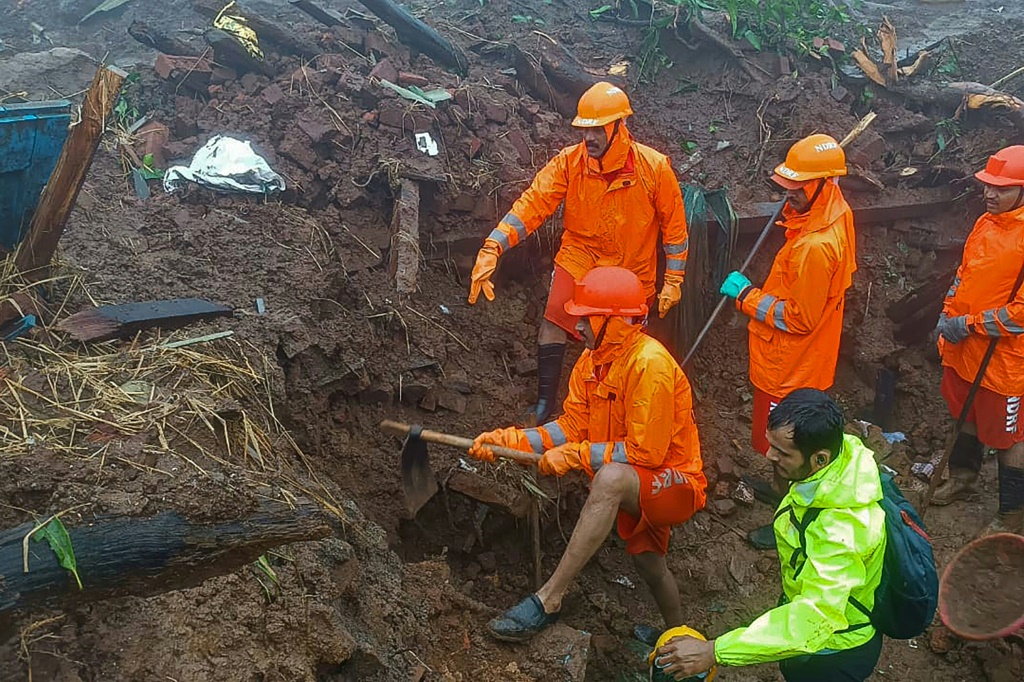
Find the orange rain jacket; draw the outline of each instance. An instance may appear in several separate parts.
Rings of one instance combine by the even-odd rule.
[[[645,334],[639,325],[630,324],[620,317],[611,317],[601,346],[597,351],[584,350],[572,371],[562,416],[540,427],[524,430],[525,438],[532,450],[539,453],[568,442],[581,443],[581,457],[585,471],[592,477],[606,462],[619,462],[652,469],[671,468],[689,477],[695,492],[695,510],[703,507],[707,482],[703,473],[698,432],[694,419],[691,388],[683,371],[668,351],[657,341]]]
[[[680,188],[668,157],[633,140],[625,124],[621,123],[610,147],[601,159],[590,158],[584,143],[563,149],[542,169],[488,238],[498,244],[502,252],[522,242],[548,219],[565,200],[564,231],[555,261],[577,281],[596,266],[621,266],[633,271],[640,279],[649,298],[654,296],[657,264],[657,248],[660,235],[666,254],[666,281],[682,282],[686,265],[688,238],[685,211]]]
[[[798,214],[787,205],[779,224],[786,229],[786,242],[777,255],[765,284],[737,300],[737,308],[752,318],[749,324],[750,379],[755,387],[775,397],[783,397],[794,389],[808,387],[826,391],[833,384],[841,335],[846,291],[850,286],[856,269],[853,215],[837,184],[828,180],[818,198],[807,214]]]
[[[966,242],[961,263],[945,301],[943,313],[950,317],[966,315],[970,335],[958,344],[950,344],[940,337],[939,346],[943,365],[952,369],[964,380],[973,383],[991,337],[1007,337],[998,343],[981,384],[985,388],[1004,396],[1019,396],[1024,394],[1024,291],[1018,291],[1012,302],[1008,302],[1015,282],[1024,263],[1024,208],[997,215],[986,213],[979,218]]]

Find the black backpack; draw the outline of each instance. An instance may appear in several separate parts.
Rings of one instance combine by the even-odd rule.
[[[937,607],[939,580],[931,543],[923,522],[914,507],[903,496],[892,474],[884,468],[879,472],[884,496],[879,503],[885,513],[886,544],[881,581],[875,592],[874,608],[870,610],[852,596],[849,603],[869,617],[871,624],[881,633],[893,639],[909,639],[921,635],[932,622]],[[794,553],[794,561],[798,559],[798,554],[806,555],[805,529],[820,515],[822,508],[809,508],[799,522],[790,508],[791,521],[800,533],[801,549]],[[843,632],[859,629],[868,624],[853,625]]]

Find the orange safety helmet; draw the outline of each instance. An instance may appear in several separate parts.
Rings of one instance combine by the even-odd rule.
[[[636,274],[625,268],[614,266],[600,266],[591,270],[580,280],[575,282],[572,299],[564,304],[565,312],[575,317],[582,317],[598,315],[609,316],[645,316],[648,311],[644,289]]]
[[[815,134],[798,141],[789,149],[785,162],[776,167],[771,179],[786,189],[797,189],[809,181],[817,179],[843,176],[847,174],[845,154],[842,148],[833,137],[822,134]]]
[[[1014,145],[1003,149],[989,157],[985,169],[975,174],[976,178],[985,184],[1000,187],[1024,187],[1024,146]]]
[[[628,97],[622,89],[608,82],[598,82],[587,90],[579,99],[576,119],[572,121],[572,126],[579,128],[591,128],[602,127],[617,120],[622,119],[633,114]]]

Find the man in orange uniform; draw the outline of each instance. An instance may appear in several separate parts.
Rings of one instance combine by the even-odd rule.
[[[1024,533],[1024,431],[1020,411],[1024,385],[1024,295],[1021,291],[1021,276],[1024,271],[1024,146],[1011,146],[990,157],[985,169],[975,175],[984,185],[986,212],[977,221],[966,242],[960,267],[946,298],[939,324],[939,347],[944,368],[941,390],[953,417],[958,418],[991,340],[999,339],[950,459],[950,478],[934,491],[933,504],[944,505],[973,493],[985,446],[998,450],[999,492],[999,514],[986,531]]]
[[[785,162],[776,167],[771,179],[788,191],[780,225],[785,228],[786,241],[776,257],[764,287],[757,288],[740,272],[729,273],[720,292],[736,299],[736,308],[749,316],[749,371],[754,390],[752,445],[763,455],[770,448],[766,434],[769,413],[785,395],[798,388],[814,388],[826,392],[833,384],[842,329],[846,290],[850,287],[856,267],[853,215],[837,183],[837,178],[846,174],[845,154],[834,138],[818,133],[798,141],[790,148]],[[753,531],[749,537],[754,545],[763,548],[775,547],[774,534],[770,525]],[[773,488],[780,497],[787,486],[777,479]]]
[[[543,474],[562,476],[577,469],[592,477],[590,493],[559,565],[540,590],[492,621],[488,627],[495,638],[505,641],[524,641],[557,620],[568,585],[605,541],[615,522],[639,573],[650,588],[667,627],[681,626],[683,620],[678,586],[665,561],[672,526],[683,523],[704,506],[706,481],[703,474],[697,428],[694,422],[691,389],[681,368],[660,343],[644,333],[641,322],[647,314],[647,291],[635,274],[621,267],[597,267],[575,284],[571,299],[564,305],[566,312],[578,319],[577,329],[587,345],[572,371],[562,416],[534,429],[506,428],[478,435],[469,454],[484,460],[494,460],[488,443],[544,454],[538,465]]]
[[[573,283],[597,265],[614,265],[629,269],[639,277],[648,300],[654,299],[659,241],[667,254],[664,281],[657,301],[662,318],[680,299],[688,249],[685,210],[678,182],[667,156],[634,141],[624,120],[633,113],[627,95],[617,87],[603,81],[591,87],[578,102],[578,114],[572,125],[582,130],[583,142],[560,151],[539,173],[485,241],[474,266],[468,303],[474,304],[481,293],[489,300],[494,300],[492,277],[500,255],[534,233],[564,201],[563,230],[544,316],[538,334],[538,400],[528,421],[537,425],[545,422],[557,406],[557,398],[567,334],[575,335],[576,319],[564,309],[573,292]]]

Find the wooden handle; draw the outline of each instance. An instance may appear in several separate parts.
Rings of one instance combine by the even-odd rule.
[[[466,438],[429,430],[422,430],[419,435],[420,439],[427,442],[454,447],[468,452],[473,443],[473,439]],[[535,453],[516,450],[502,446],[490,445],[490,448],[496,456],[506,459],[512,460],[524,465],[534,465],[540,460],[541,456]],[[409,436],[411,425],[389,420],[383,420],[380,425],[381,430],[403,438]]]

